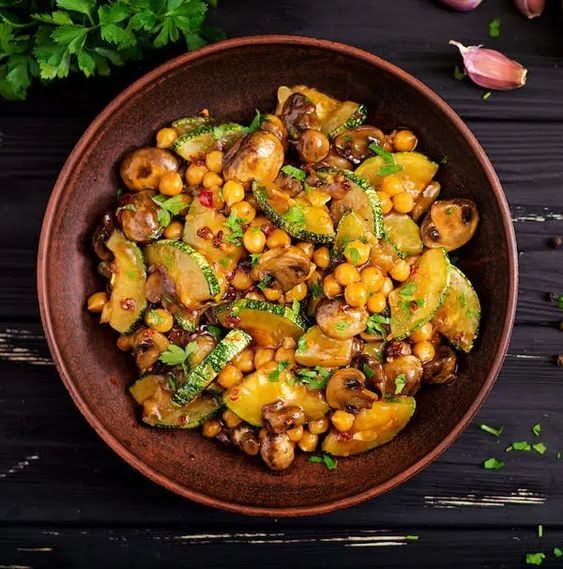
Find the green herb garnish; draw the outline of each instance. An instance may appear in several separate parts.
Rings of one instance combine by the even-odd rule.
[[[369,149],[376,154],[382,157],[385,164],[390,165],[394,165],[394,158],[393,154],[385,150],[378,144],[373,143],[369,145]]]
[[[181,194],[168,198],[161,194],[159,194],[152,198],[153,200],[159,207],[157,215],[158,220],[161,227],[167,227],[171,222],[172,216],[177,215],[188,206],[185,200],[185,195]]]
[[[558,547],[554,547],[553,552],[553,553],[556,558],[560,558],[563,557],[563,551],[562,549]]]
[[[283,213],[283,218],[289,223],[296,226],[296,228],[303,228],[305,225],[305,218],[304,213],[300,206],[296,205],[292,205],[284,215]]]
[[[251,133],[259,129],[262,121],[262,116],[259,110],[255,108],[255,116],[254,116],[252,121],[250,124],[247,128],[247,133]]]
[[[516,451],[527,452],[531,450],[531,444],[526,441],[515,441],[504,450],[507,452],[514,450]]]
[[[250,255],[250,259],[251,265],[253,268],[257,264],[260,258],[261,254],[257,253],[251,253]]]
[[[341,321],[340,322],[336,322],[334,325],[334,327],[337,331],[341,333],[346,331],[349,328],[350,324],[349,322]]]
[[[303,353],[308,347],[307,342],[304,336],[302,336],[298,338],[297,343],[297,347],[296,352],[299,353]]]
[[[405,538],[406,541],[417,541],[419,540],[419,536],[417,535],[406,535]]]
[[[286,360],[282,360],[284,361],[279,362],[275,370],[274,370],[268,374],[268,378],[270,382],[278,382],[280,379],[280,373],[289,366],[289,362]]]
[[[454,78],[457,80],[463,80],[467,75],[466,71],[461,69],[456,65],[454,69]]]
[[[378,173],[379,176],[384,177],[390,175],[395,174],[403,170],[403,165],[393,164],[391,165],[385,165],[381,167]]]
[[[542,455],[547,451],[547,447],[543,442],[539,442],[539,443],[532,444],[532,448],[537,452]]]
[[[543,525],[541,524],[540,523],[537,527],[537,533],[539,538],[542,538],[543,536]]]
[[[195,353],[197,346],[196,342],[189,342],[184,349],[174,344],[170,344],[167,350],[160,354],[159,360],[165,364],[170,366],[181,365],[186,375],[188,372],[186,361],[191,354]]]
[[[500,37],[501,33],[501,22],[500,18],[496,18],[492,20],[490,20],[488,25],[489,29],[489,36],[493,38],[497,38]]]
[[[224,224],[230,232],[225,238],[226,241],[236,246],[240,246],[242,241],[243,234],[242,223],[243,225],[243,220],[239,218],[232,212],[229,216],[225,221]]]
[[[297,378],[299,382],[306,385],[310,389],[314,390],[325,389],[331,374],[329,370],[321,366],[316,366],[312,369],[303,368],[297,372]]]
[[[541,432],[542,432],[542,428],[540,423],[537,423],[533,425],[531,429],[533,434],[536,436],[540,436]]]
[[[288,164],[282,167],[281,171],[285,174],[300,181],[305,180],[306,176],[306,172],[301,169]]]
[[[350,260],[353,265],[355,265],[359,264],[360,260],[360,254],[357,248],[353,247],[350,247],[346,249],[346,251],[350,257]]]
[[[370,379],[375,376],[375,372],[370,366],[365,363],[364,363],[362,367],[362,370],[365,376],[369,379]]]
[[[268,274],[256,285],[260,290],[264,290],[264,289],[269,287],[269,286],[273,281],[274,280],[272,276],[273,275]]]
[[[505,465],[504,461],[499,460],[495,458],[489,458],[483,462],[483,466],[485,469],[494,470],[498,470],[502,469]]]
[[[308,459],[309,462],[325,464],[328,470],[332,470],[336,468],[338,463],[336,459],[327,453],[323,453],[322,456],[310,456]]]
[[[497,437],[500,437],[503,431],[503,427],[496,428],[489,426],[485,424],[480,424],[479,427],[484,431],[488,433]]]
[[[390,320],[388,317],[382,316],[378,314],[373,314],[369,316],[367,323],[366,332],[368,334],[381,334],[384,338],[387,334],[388,330],[386,326],[390,324]]]
[[[407,379],[405,374],[399,374],[395,379],[395,390],[394,394],[399,395],[402,391],[406,384]]]
[[[319,283],[315,282],[311,282],[309,285],[309,291],[311,295],[315,297],[321,296],[325,295],[322,287]]]
[[[542,565],[543,562],[546,557],[545,553],[541,552],[538,552],[534,553],[526,553],[525,560],[526,564],[531,565],[535,565],[537,566]]]
[[[490,91],[488,91],[484,93],[482,97],[483,101],[487,101],[490,97],[492,94],[492,92]]]

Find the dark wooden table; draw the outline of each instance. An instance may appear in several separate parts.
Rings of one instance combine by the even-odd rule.
[[[488,0],[478,10],[465,15],[449,12],[430,0],[222,0],[212,19],[231,36],[259,33],[292,33],[330,38],[368,49],[408,70],[444,97],[467,122],[491,157],[509,198],[518,240],[521,277],[517,321],[509,354],[493,393],[475,421],[456,444],[419,476],[387,495],[358,507],[317,518],[274,520],[241,517],[200,507],[157,487],[120,460],[101,442],[73,405],[52,364],[41,329],[35,290],[35,257],[42,216],[59,168],[88,123],[122,88],[173,53],[158,53],[144,63],[121,70],[110,78],[92,81],[74,80],[34,90],[26,103],[0,105],[0,182],[2,188],[0,246],[0,568],[81,567],[274,567],[281,566],[357,568],[362,566],[456,568],[522,567],[526,552],[546,551],[545,567],[563,566],[551,553],[555,545],[563,548],[563,462],[555,454],[563,449],[563,369],[554,365],[555,354],[563,351],[563,332],[558,329],[563,312],[545,299],[546,292],[563,292],[563,250],[549,248],[548,238],[563,233],[563,72],[559,67],[563,53],[563,26],[554,0],[543,18],[529,22],[514,11],[509,1]],[[494,93],[485,103],[482,90],[452,76],[459,57],[447,41],[453,38],[469,44],[485,43],[506,51],[529,68],[529,83],[518,92]],[[513,440],[544,441],[549,448],[543,457],[534,452],[505,454],[503,448]],[[492,455],[507,460],[501,471],[485,471],[480,463]],[[505,428],[500,442],[477,428],[481,422]],[[502,37],[488,38],[488,20],[501,16]],[[543,435],[536,439],[529,428],[540,421]],[[537,524],[543,524],[543,537],[537,537]]]

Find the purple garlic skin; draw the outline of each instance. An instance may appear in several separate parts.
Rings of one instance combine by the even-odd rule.
[[[482,0],[440,0],[442,4],[454,10],[463,12],[470,11],[474,9],[481,4]]]
[[[546,0],[514,0],[514,4],[519,11],[528,18],[532,19],[539,16],[543,13],[546,3]]]
[[[449,44],[457,46],[462,56],[466,72],[470,79],[478,85],[487,89],[496,90],[509,90],[518,88],[524,85],[526,81],[527,69],[517,62],[507,57],[498,51],[484,48],[480,46],[466,46],[454,40],[450,40]]]

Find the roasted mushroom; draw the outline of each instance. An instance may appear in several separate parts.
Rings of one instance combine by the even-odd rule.
[[[247,184],[256,179],[266,182],[274,182],[284,162],[284,150],[279,138],[270,132],[258,129],[241,139],[225,154],[223,174],[225,180],[235,180]]]
[[[361,371],[365,376],[367,380],[367,384],[372,387],[383,396],[385,384],[385,376],[382,364],[374,357],[366,353],[362,353],[353,358],[352,366]]]
[[[405,341],[393,341],[386,345],[385,352],[385,356],[387,361],[392,361],[397,358],[411,354],[411,348],[409,343]]]
[[[315,104],[310,101],[303,93],[292,93],[286,100],[282,109],[280,117],[286,128],[290,139],[296,140],[302,131],[309,129],[320,130],[320,122],[316,112]]]
[[[421,193],[416,199],[414,207],[411,213],[412,218],[417,221],[429,210],[432,205],[438,198],[440,193],[441,187],[440,183],[436,181],[432,181]]]
[[[232,443],[244,451],[247,455],[256,456],[260,451],[260,444],[256,432],[250,427],[246,425],[240,425],[233,430],[230,434],[230,439]]]
[[[142,373],[146,372],[158,361],[160,354],[168,349],[169,342],[165,336],[159,332],[151,328],[147,328],[143,327],[136,331],[132,336],[131,343],[133,353],[137,366]]]
[[[294,444],[285,433],[271,433],[266,429],[262,429],[260,433],[260,453],[263,460],[270,469],[275,470],[283,470],[288,468],[294,460]]]
[[[443,345],[437,349],[434,359],[423,365],[422,382],[432,384],[441,384],[448,383],[454,380],[456,376],[457,366],[457,358],[452,349],[447,346]]]
[[[287,150],[288,142],[287,137],[287,131],[283,123],[280,118],[275,115],[267,114],[262,117],[262,120],[260,126],[261,129],[274,135],[280,140],[285,151]]]
[[[356,368],[344,368],[334,372],[328,382],[326,390],[326,398],[329,405],[334,409],[340,409],[354,413],[363,408],[367,408],[371,407],[372,403],[378,399],[377,395],[365,388],[366,379],[364,374]]]
[[[421,235],[424,245],[429,248],[443,247],[449,252],[459,248],[467,243],[475,233],[479,220],[479,215],[475,203],[467,199],[454,199],[450,200],[442,200],[434,202],[421,227]]]
[[[302,249],[294,246],[284,248],[274,248],[261,255],[259,261],[253,269],[251,275],[255,281],[261,281],[269,275],[278,282],[283,291],[287,291],[300,283],[305,281],[309,274],[311,269],[311,262]]]
[[[165,149],[150,147],[142,147],[128,153],[123,160],[120,167],[120,174],[123,182],[129,189],[134,191],[151,190],[157,190],[159,185],[160,179],[165,173],[178,171],[178,161],[172,153]]]
[[[130,240],[143,243],[158,238],[163,229],[158,218],[158,205],[153,201],[154,192],[148,191],[141,191],[132,195],[128,202],[117,210],[117,215],[119,223],[126,237]]]
[[[385,141],[385,134],[379,129],[370,125],[365,125],[340,133],[334,140],[334,146],[339,155],[356,165],[373,153],[368,146],[373,143],[382,146]]]
[[[308,129],[301,133],[295,144],[299,157],[303,162],[314,163],[322,161],[328,154],[330,147],[330,142],[327,136],[318,130]]]
[[[382,391],[383,395],[413,395],[419,390],[423,371],[421,361],[416,357],[412,355],[405,355],[394,359],[384,364],[383,368],[385,376],[385,383],[382,387]]]
[[[262,411],[263,418],[268,429],[275,433],[281,433],[305,423],[305,415],[302,407],[295,405],[286,405],[283,400],[279,399],[271,403],[263,406]]]
[[[275,180],[276,186],[282,190],[291,197],[295,196],[303,190],[302,184],[299,180],[292,176],[286,174],[280,170],[280,172]]]
[[[318,166],[349,170],[353,169],[354,166],[351,161],[348,160],[343,157],[331,146],[331,148],[326,156]]]
[[[348,305],[341,299],[336,298],[334,299],[323,299],[319,304],[316,314],[316,322],[324,333],[333,338],[341,340],[351,338],[360,333],[366,328],[368,319],[368,314],[366,310],[362,308],[355,308]]]
[[[105,246],[115,227],[115,219],[112,212],[106,212],[102,217],[100,224],[96,228],[93,235],[92,242],[95,253],[101,260],[106,261],[113,259],[113,253]]]

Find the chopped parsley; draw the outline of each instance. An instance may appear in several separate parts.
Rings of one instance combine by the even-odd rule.
[[[296,353],[301,353],[305,352],[306,349],[307,351],[308,345],[305,336],[298,337]]]
[[[483,466],[485,469],[492,470],[498,470],[502,469],[505,465],[504,461],[499,460],[495,458],[489,458],[483,462]]]
[[[496,18],[492,20],[490,20],[488,25],[489,29],[489,36],[492,38],[496,38],[500,37],[501,33],[501,22],[500,18]]]
[[[538,552],[534,553],[526,553],[525,560],[526,564],[531,565],[535,565],[537,566],[542,565],[543,562],[546,557],[545,553],[541,552]]]
[[[288,164],[282,167],[281,171],[285,174],[300,181],[304,181],[306,177],[306,172],[301,169]]]
[[[350,258],[351,264],[355,265],[359,264],[360,260],[360,253],[357,248],[353,247],[346,247],[346,252]]]
[[[254,116],[252,121],[250,124],[247,128],[247,133],[251,133],[259,129],[262,121],[262,116],[259,110],[255,108],[255,116]]]
[[[315,366],[313,369],[307,368],[300,369],[297,373],[297,380],[301,383],[306,385],[310,389],[317,390],[325,388],[327,384],[331,374],[329,370],[321,366]]]
[[[187,207],[186,198],[186,194],[179,194],[175,196],[168,198],[160,194],[152,198],[161,208],[162,208],[169,212],[173,215],[177,215],[183,210]]]
[[[157,219],[161,227],[166,227],[170,224],[172,219],[170,214],[167,210],[160,208],[159,207],[157,214]]]
[[[492,95],[491,91],[488,91],[484,93],[482,97],[483,101],[487,101],[490,97]]]
[[[541,432],[542,432],[542,428],[540,423],[537,423],[533,425],[531,429],[533,434],[536,436],[540,436]]]
[[[319,283],[313,282],[312,281],[309,285],[309,291],[312,296],[316,297],[323,296],[324,292],[322,287]]]
[[[509,452],[513,450],[518,451],[524,452],[528,452],[531,450],[531,446],[529,442],[525,441],[515,441],[504,450],[507,452]]]
[[[338,463],[336,459],[327,453],[323,453],[322,456],[310,456],[308,459],[309,462],[324,464],[328,470],[332,470],[336,468]]]
[[[364,363],[362,367],[362,370],[365,376],[369,379],[370,379],[375,376],[375,372],[368,364]]]
[[[463,80],[467,75],[466,71],[461,69],[456,65],[454,69],[454,78],[457,80]]]
[[[268,374],[268,378],[270,382],[277,382],[280,380],[280,376],[281,372],[289,366],[289,362],[286,360],[282,360],[284,361],[279,362],[275,370],[274,370]]]
[[[403,298],[412,298],[417,287],[416,283],[413,281],[410,282],[405,284],[399,289],[399,295]]]
[[[378,144],[373,143],[369,145],[369,149],[376,154],[382,158],[385,164],[390,165],[394,165],[394,159],[393,154],[385,150]]]
[[[130,203],[126,205],[118,208],[117,212],[124,210],[129,211],[136,212],[136,208],[135,208],[134,204]]]
[[[555,303],[557,304],[558,308],[563,309],[563,295],[558,295],[555,299]]]
[[[239,218],[232,212],[226,220],[225,219],[224,225],[229,229],[229,234],[225,238],[226,241],[236,246],[240,246],[242,241],[243,233],[242,226],[243,220]]]
[[[341,333],[346,331],[349,328],[350,324],[349,322],[341,321],[340,322],[336,322],[334,325],[334,327],[337,331]]]
[[[264,289],[269,287],[269,285],[273,282],[273,278],[272,275],[268,274],[257,284],[258,288],[263,291]]]
[[[259,261],[261,254],[257,253],[251,253],[250,255],[250,259],[251,265],[252,267],[256,266],[256,265]]]
[[[299,205],[292,205],[288,210],[283,216],[284,220],[293,225],[297,228],[303,228],[305,225],[305,216],[303,211]]]
[[[395,379],[395,390],[394,395],[399,395],[402,391],[406,384],[407,379],[405,374],[399,374]]]
[[[532,444],[532,448],[537,452],[542,455],[547,451],[547,447],[543,442],[539,442],[539,443]]]
[[[398,164],[393,164],[391,165],[385,165],[381,167],[378,173],[379,176],[383,177],[398,173],[399,172],[403,170],[403,166]]]
[[[386,325],[390,325],[390,318],[377,314],[373,314],[369,316],[367,321],[366,334],[379,334],[385,337],[388,331]]]
[[[502,434],[503,430],[503,427],[496,428],[489,426],[485,424],[480,424],[479,426],[481,430],[482,430],[494,436],[498,437]]]
[[[224,256],[219,259],[219,264],[224,268],[228,268],[230,265],[231,261],[229,257],[226,257]]]
[[[181,365],[186,375],[188,372],[186,361],[191,354],[195,353],[197,346],[196,342],[189,342],[184,349],[174,344],[170,344],[167,350],[160,354],[159,360],[165,364],[172,366]]]
[[[558,547],[554,547],[553,552],[553,553],[556,558],[560,558],[563,557],[563,551],[562,549]]]

